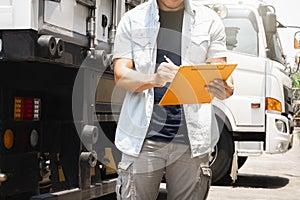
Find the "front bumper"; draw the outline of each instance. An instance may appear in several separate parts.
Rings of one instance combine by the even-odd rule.
[[[266,115],[266,131],[265,152],[268,153],[281,153],[285,152],[289,149],[290,149],[293,137],[293,124],[292,120],[285,116],[278,113],[272,112],[267,112]],[[285,127],[284,131],[278,129],[276,125],[276,121],[280,121]]]

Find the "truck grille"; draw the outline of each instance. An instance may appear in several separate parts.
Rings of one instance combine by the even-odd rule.
[[[285,113],[290,114],[294,115],[293,114],[292,99],[292,89],[287,87],[288,86],[284,86],[283,88],[284,92],[285,106],[284,104],[285,108]]]

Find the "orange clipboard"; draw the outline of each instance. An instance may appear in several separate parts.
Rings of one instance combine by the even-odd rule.
[[[159,105],[163,106],[166,105],[191,104],[211,103],[213,97],[204,87],[211,81],[218,78],[220,79],[227,80],[235,68],[236,68],[237,64],[202,64],[204,65],[188,66],[181,66],[178,71],[173,80],[170,84],[160,102]]]

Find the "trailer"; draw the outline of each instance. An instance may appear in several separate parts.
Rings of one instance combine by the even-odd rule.
[[[113,40],[117,24],[122,14],[142,2],[138,1],[104,0],[1,0],[0,5],[0,122],[0,199],[90,199],[114,193],[117,175],[116,166],[120,154],[113,145],[113,137],[119,110],[122,103],[123,91],[115,89],[112,65],[112,54]],[[117,94],[112,102],[111,98],[113,91]]]

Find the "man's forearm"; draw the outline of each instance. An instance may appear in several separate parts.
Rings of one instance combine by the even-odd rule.
[[[117,86],[124,89],[128,91],[135,92],[140,92],[144,90],[152,88],[156,86],[157,86],[154,81],[154,74],[144,74],[131,69],[125,68],[124,68],[122,73],[118,76],[119,77],[115,76],[115,81]]]

